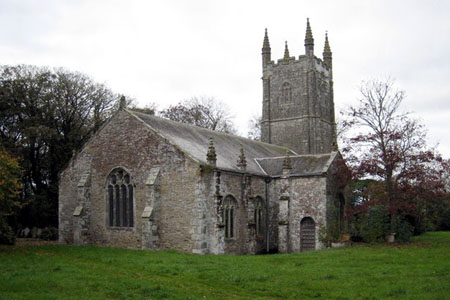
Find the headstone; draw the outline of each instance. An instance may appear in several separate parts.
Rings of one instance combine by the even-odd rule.
[[[395,237],[396,233],[392,233],[386,236],[386,241],[389,243],[394,243],[395,241]]]
[[[34,226],[31,230],[31,236],[32,238],[36,238],[37,236],[37,228],[35,227]]]
[[[26,238],[28,237],[30,233],[30,230],[27,226],[23,231],[23,237]]]

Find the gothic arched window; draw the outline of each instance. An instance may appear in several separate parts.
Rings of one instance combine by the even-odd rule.
[[[109,175],[107,182],[107,190],[109,213],[109,226],[114,227],[134,227],[134,190],[130,175],[121,168],[114,169]]]
[[[225,228],[225,238],[231,238],[235,237],[235,214],[236,202],[233,196],[229,195],[224,198],[225,199],[223,203],[223,217]]]
[[[286,83],[283,83],[281,93],[282,91],[282,102],[284,103],[288,103],[292,102],[292,91],[291,86],[288,82],[284,82]]]
[[[254,216],[256,231],[256,235],[259,236],[264,236],[265,232],[265,222],[264,211],[265,213],[263,199],[260,197],[256,197],[255,202]]]

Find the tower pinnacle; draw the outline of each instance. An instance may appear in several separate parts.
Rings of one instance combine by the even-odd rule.
[[[323,60],[326,65],[331,69],[332,67],[332,54],[329,43],[328,38],[328,33],[326,32],[325,38],[325,42],[323,54]]]
[[[309,18],[307,18],[307,26],[305,38],[305,52],[307,56],[313,56],[314,54],[314,41],[311,28],[310,25]]]
[[[285,41],[285,49],[284,56],[284,60],[289,60],[290,54],[289,56],[289,51],[287,41]]]
[[[268,36],[267,29],[266,27],[265,32],[265,33],[262,50],[263,68],[264,67],[271,61],[271,50]]]

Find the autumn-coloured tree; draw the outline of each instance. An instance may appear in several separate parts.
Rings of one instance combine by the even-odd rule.
[[[8,217],[14,215],[21,204],[17,200],[17,196],[18,196],[22,187],[21,182],[21,170],[18,161],[14,158],[0,145],[0,244],[6,243],[10,244],[14,242],[14,233],[8,223]]]
[[[354,205],[359,211],[363,210],[367,211],[374,206],[381,207],[385,210],[389,218],[388,232],[396,232],[398,216],[407,216],[413,219],[412,224],[417,225],[423,217],[423,206],[429,206],[433,201],[441,202],[448,195],[442,180],[442,175],[449,167],[434,150],[427,147],[425,140],[425,131],[423,125],[411,118],[410,114],[401,112],[400,107],[405,95],[403,91],[396,90],[391,80],[383,81],[373,80],[364,83],[361,88],[361,96],[358,105],[351,107],[343,112],[344,126],[347,130],[342,151],[347,160],[347,164],[353,172],[355,180],[371,179],[372,183],[366,187],[366,194],[364,200]],[[425,214],[429,216],[429,209]]]

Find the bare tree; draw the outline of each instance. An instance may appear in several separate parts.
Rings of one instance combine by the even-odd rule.
[[[259,141],[261,140],[261,115],[253,115],[251,119],[250,119],[248,123],[249,129],[248,134],[247,132],[247,137],[254,140]]]
[[[213,97],[202,96],[200,97],[194,97],[183,101],[160,112],[161,116],[168,119],[201,127],[213,130],[234,134],[236,131],[232,121],[232,116],[226,105]]]
[[[401,167],[401,163],[404,162],[407,156],[425,148],[425,132],[423,126],[413,119],[409,117],[409,113],[403,113],[399,111],[400,104],[404,98],[404,92],[395,90],[391,80],[384,81],[372,80],[364,83],[360,89],[361,95],[358,106],[353,106],[344,112],[343,131],[350,135],[347,140],[349,145],[353,145],[353,150],[359,150],[358,155],[361,155],[372,162],[371,168],[390,185],[394,174]]]

